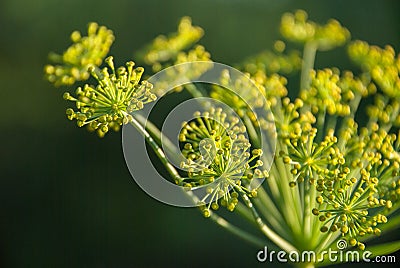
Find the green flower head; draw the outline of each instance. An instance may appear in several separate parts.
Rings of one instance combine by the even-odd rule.
[[[169,35],[170,36],[161,35],[154,39],[154,41],[142,52],[144,55],[143,57],[146,64],[152,65],[153,71],[159,71],[161,68],[161,63],[169,61],[174,61],[180,52],[190,47],[198,41],[200,40],[204,33],[203,29],[197,26],[192,26],[192,21],[190,17],[184,17],[180,20],[177,31]]]
[[[131,112],[142,109],[145,104],[155,100],[156,96],[151,91],[152,85],[146,81],[140,82],[144,69],[140,67],[134,68],[134,62],[127,62],[125,67],[120,67],[115,70],[112,56],[105,59],[112,72],[109,73],[108,68],[99,71],[92,67],[88,70],[98,83],[97,87],[86,84],[83,88],[78,87],[76,91],[76,98],[69,93],[64,93],[64,99],[72,101],[76,103],[77,112],[70,108],[66,111],[67,117],[71,120],[76,119],[79,127],[86,125],[92,131],[97,130],[98,135],[102,137],[108,131],[110,127],[117,131],[120,125],[129,123],[131,120]]]
[[[280,29],[282,34],[286,39],[303,44],[306,43],[312,43],[320,50],[328,50],[345,44],[350,37],[350,32],[337,21],[333,19],[329,20],[325,25],[320,25],[312,21],[308,20],[308,14],[303,10],[298,10],[294,13],[287,13],[282,16],[281,25]]]
[[[238,201],[238,193],[247,194],[251,196],[255,196],[257,191],[250,186],[253,179],[266,177],[268,174],[260,169],[263,165],[262,161],[257,158],[262,155],[262,151],[254,148],[250,154],[251,144],[244,134],[246,130],[237,117],[229,116],[219,108],[216,109],[212,108],[207,112],[194,114],[195,118],[192,122],[184,123],[180,136],[180,140],[183,144],[183,153],[187,160],[181,163],[181,167],[187,170],[188,176],[180,183],[185,187],[195,187],[210,184],[207,189],[207,195],[202,199],[200,204],[205,216],[209,216],[209,208],[218,209],[219,205],[219,199],[222,198],[220,204],[227,207],[231,212],[235,207]],[[207,200],[208,205],[204,205]]]
[[[396,54],[394,48],[388,45],[383,48],[374,46],[362,41],[355,41],[349,45],[348,50],[349,55],[352,60],[361,66],[364,71],[369,72],[373,80],[388,97],[400,99],[400,56]]]
[[[113,32],[105,27],[93,22],[88,25],[88,35],[83,37],[79,31],[74,31],[71,35],[72,45],[61,55],[54,53],[50,54],[49,57],[54,64],[46,65],[44,69],[46,79],[56,86],[67,85],[71,85],[78,81],[82,81],[87,80],[90,76],[88,69],[91,66],[100,66],[104,58],[108,53],[111,46],[114,40]]]

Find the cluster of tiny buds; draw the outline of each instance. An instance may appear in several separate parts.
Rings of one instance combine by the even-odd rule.
[[[258,149],[253,149],[250,153],[251,144],[245,136],[246,129],[239,121],[237,117],[228,116],[223,112],[221,108],[212,108],[207,111],[202,113],[198,112],[194,114],[195,119],[188,123],[184,123],[179,139],[183,144],[182,154],[187,158],[181,164],[181,168],[186,170],[188,176],[178,183],[189,190],[193,187],[202,186],[206,187],[206,195],[202,198],[201,202],[203,202],[202,209],[205,216],[210,215],[209,210],[218,208],[220,204],[232,212],[238,202],[237,198],[239,194],[246,194],[255,198],[257,191],[249,186],[253,179],[262,179],[268,176],[268,172],[259,169],[265,164],[258,158],[262,155],[262,150]]]
[[[299,137],[303,133],[307,133],[312,130],[312,126],[316,121],[315,116],[309,111],[304,112],[300,113],[300,109],[302,108],[304,104],[303,100],[297,98],[293,103],[288,97],[282,99],[281,106],[277,105],[276,107],[273,107],[273,111],[275,119],[275,123],[277,127],[277,131],[279,136],[284,139],[291,138],[295,138]]]
[[[259,108],[265,105],[263,96],[265,92],[265,88],[257,81],[251,78],[249,74],[244,74],[246,75],[240,77],[235,80],[232,79],[229,70],[223,70],[220,77],[220,85],[213,86],[210,96],[215,99],[223,101],[226,104],[235,109],[235,112],[241,117],[247,115],[251,118],[255,117],[251,113],[249,107],[255,108]]]
[[[301,69],[302,61],[300,56],[300,52],[296,50],[292,50],[286,53],[285,50],[286,44],[281,40],[277,40],[274,44],[274,51],[268,50],[262,52],[254,56],[249,58],[245,61],[243,65],[244,71],[248,72],[252,75],[259,72],[270,74],[278,74],[276,73],[288,74],[297,71]]]
[[[169,89],[171,84],[180,84],[175,81],[180,81],[183,77],[188,80],[195,80],[203,74],[212,67],[211,60],[211,56],[209,52],[205,50],[204,46],[196,45],[188,51],[180,51],[171,61],[165,62],[155,62],[153,65],[153,71],[159,71],[162,69],[170,67],[166,73],[167,75],[164,79],[158,80],[154,86],[156,90],[155,92],[157,96],[162,96],[166,93],[166,89]],[[170,92],[178,92],[182,91],[185,87],[184,85],[180,85],[175,87],[173,91],[167,91]],[[188,68],[189,65],[182,64],[184,63],[190,63],[190,68]],[[210,62],[210,64],[204,63],[206,62]]]
[[[301,99],[311,106],[313,114],[317,114],[319,112],[327,112],[331,115],[337,114],[343,116],[350,114],[350,107],[347,103],[354,98],[354,94],[352,90],[349,90],[345,92],[343,90],[339,85],[340,78],[338,72],[337,74],[335,70],[329,69],[314,71],[313,69],[310,74],[311,78],[311,85],[309,89],[303,89],[300,93]]]
[[[80,32],[74,31],[71,35],[71,39],[73,43],[62,55],[52,53],[48,56],[55,65],[46,65],[44,69],[46,79],[56,86],[71,85],[78,81],[85,81],[90,77],[90,73],[87,69],[91,66],[97,67],[101,65],[109,50],[114,40],[113,32],[104,26],[100,26],[96,23],[93,22],[88,25],[88,35],[82,37]]]
[[[72,96],[69,92],[64,93],[64,99],[75,102],[78,111],[74,111],[71,107],[66,111],[67,117],[71,120],[76,119],[79,127],[87,125],[89,130],[96,131],[100,137],[104,136],[110,128],[117,131],[120,125],[129,123],[132,119],[130,113],[136,110],[142,109],[146,103],[153,101],[157,98],[151,91],[152,85],[145,81],[140,82],[143,71],[143,68],[139,67],[134,69],[134,62],[128,62],[125,67],[115,69],[112,57],[108,57],[106,61],[112,72],[110,74],[107,67],[100,71],[91,66],[88,70],[98,83],[96,86],[86,85],[82,88],[78,87],[75,93],[76,97]]]
[[[296,182],[303,182],[306,178],[313,185],[315,182],[315,176],[322,176],[325,178],[330,178],[339,174],[338,167],[346,162],[343,155],[336,146],[337,139],[330,130],[322,142],[318,143],[314,141],[317,133],[317,129],[313,128],[308,132],[304,132],[297,136],[294,136],[290,138],[286,138],[284,141],[287,146],[288,150],[287,152],[281,151],[280,154],[284,163],[292,166],[291,173],[295,177],[295,181],[290,182],[289,186],[293,187],[296,186]]]
[[[159,71],[161,67],[160,63],[164,62],[169,61],[176,58],[179,53],[183,50],[191,46],[201,39],[204,33],[203,29],[197,26],[193,26],[192,22],[190,17],[183,17],[180,21],[178,27],[178,31],[168,36],[161,35],[154,39],[154,40],[149,46],[144,53],[144,59],[146,63],[153,66],[153,71]]]
[[[311,211],[324,224],[321,228],[322,233],[328,231],[335,232],[339,229],[343,236],[349,236],[352,245],[358,245],[359,249],[364,249],[365,245],[357,241],[357,237],[363,237],[367,234],[373,234],[378,235],[382,232],[376,225],[386,223],[388,219],[382,214],[377,212],[387,209],[388,210],[392,208],[393,204],[391,200],[383,199],[379,194],[379,181],[381,180],[374,176],[373,170],[376,170],[372,166],[379,163],[372,153],[369,153],[369,164],[364,168],[360,168],[359,177],[349,177],[350,172],[350,168],[344,166],[340,173],[332,179],[321,178],[317,180],[316,188],[320,195],[316,197],[316,202],[320,205],[320,209],[315,208]]]
[[[312,21],[308,20],[308,14],[303,10],[298,10],[294,13],[287,13],[282,16],[280,31],[283,36],[288,40],[301,43],[313,43],[319,50],[328,50],[344,44],[350,37],[350,32],[346,28],[342,27],[338,21],[331,19],[324,25],[320,25]]]
[[[372,217],[368,217],[368,210],[359,210],[356,214],[351,212],[347,213],[333,214],[332,212],[326,211],[322,212],[315,208],[312,211],[313,214],[318,217],[319,221],[324,223],[325,222],[330,223],[327,225],[323,225],[319,230],[324,233],[328,231],[334,233],[338,231],[342,234],[343,237],[348,237],[349,244],[352,246],[357,246],[361,250],[365,250],[365,244],[357,240],[357,238],[361,238],[367,235],[374,235],[379,236],[382,231],[376,226],[387,222],[387,217],[381,214],[378,214]],[[359,217],[362,220],[358,220]]]
[[[372,46],[365,42],[361,41],[355,41],[349,45],[348,50],[350,58],[361,66],[363,70],[369,73],[375,82],[387,96],[394,98],[400,98],[400,57],[395,54],[393,47],[387,45],[384,49],[377,46]]]

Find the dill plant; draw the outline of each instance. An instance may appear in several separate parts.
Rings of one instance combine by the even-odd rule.
[[[203,215],[234,234],[259,247],[267,246],[288,252],[312,250],[319,256],[328,248],[337,249],[337,241],[343,238],[348,244],[347,250],[370,250],[373,255],[392,253],[400,248],[399,241],[382,244],[372,243],[375,237],[397,229],[400,221],[398,213],[400,193],[400,142],[398,130],[400,123],[400,58],[390,45],[383,48],[358,40],[352,41],[348,30],[335,20],[320,24],[309,20],[305,11],[299,10],[282,15],[280,30],[283,38],[299,45],[304,49],[287,51],[285,41],[276,41],[272,50],[267,50],[245,60],[237,67],[245,73],[255,87],[251,87],[246,80],[232,81],[228,70],[220,74],[221,86],[214,85],[209,93],[192,84],[177,88],[176,91],[186,90],[195,97],[206,95],[229,105],[235,112],[235,116],[229,115],[217,107],[209,107],[206,112],[194,114],[194,120],[182,124],[179,140],[184,158],[179,172],[167,159],[161,147],[161,133],[151,122],[147,125],[134,113],[165,92],[153,90],[153,85],[141,79],[144,69],[130,61],[124,66],[115,69],[112,56],[106,57],[114,38],[112,31],[95,23],[89,23],[87,37],[76,31],[71,34],[72,45],[61,55],[49,54],[51,63],[44,68],[46,79],[55,85],[71,87],[80,81],[85,81],[92,75],[95,85],[85,84],[63,94],[65,100],[75,102],[75,108],[66,109],[67,118],[75,121],[79,127],[85,126],[102,137],[111,129],[118,131],[121,125],[132,124],[141,133],[168,171],[173,181],[184,188],[200,209]],[[197,44],[205,32],[200,27],[193,26],[189,17],[183,17],[177,31],[167,36],[160,35],[137,55],[154,72],[180,63],[212,60],[210,55],[203,46]],[[258,128],[267,129],[272,127],[261,118],[257,121],[248,106],[268,109],[272,112],[276,130],[276,153],[270,168],[264,168],[265,156],[259,147],[260,141],[256,131],[251,135],[244,134]],[[345,45],[350,59],[360,68],[357,73],[330,67],[318,70],[313,67],[316,53]],[[301,80],[297,98],[288,98],[287,74],[298,74]],[[218,214],[221,206],[249,222],[248,230],[236,227],[234,217],[229,221]],[[203,200],[190,194],[190,188],[208,186]],[[296,263],[301,266],[316,266],[330,264],[328,259],[321,262]],[[259,188],[251,187],[252,181],[258,177],[266,180]],[[361,110],[369,116],[365,122],[360,122],[356,115]],[[207,70],[200,68],[187,76],[198,77]],[[222,87],[230,82],[235,85],[233,92]],[[259,237],[248,231],[252,228],[259,230]],[[100,70],[104,58],[107,66]],[[366,99],[371,100],[367,105],[361,103]],[[242,100],[243,95],[247,96],[247,103]]]

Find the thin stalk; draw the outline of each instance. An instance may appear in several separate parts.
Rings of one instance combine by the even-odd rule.
[[[326,133],[328,130],[333,129],[336,133],[336,129],[337,121],[338,117],[335,115],[330,115],[332,116],[328,116],[326,126],[326,128],[324,132]]]
[[[246,126],[246,129],[249,134],[249,136],[252,142],[253,142],[252,145],[257,148],[259,148],[261,147],[261,143],[259,137],[255,128],[249,117],[245,115],[243,118],[244,121]]]
[[[206,96],[204,95],[206,94],[202,94],[204,93],[198,89],[194,84],[187,84],[184,86],[185,88],[189,93],[190,94],[195,98],[198,98]]]
[[[282,218],[282,217],[278,211],[275,212],[264,205],[264,204],[259,197],[258,197],[254,199],[254,204],[259,210],[261,214],[266,220],[269,225],[281,236],[286,239],[291,239],[290,234],[290,230],[286,223]],[[259,190],[258,192],[258,196],[260,195]]]
[[[236,211],[241,215],[242,215],[244,219],[245,219],[249,222],[256,225],[256,223],[251,212],[246,206],[241,203],[238,203],[235,208],[235,212]]]
[[[294,187],[295,188],[290,188],[294,207],[295,207],[296,215],[299,223],[300,221],[301,223],[302,215],[302,205],[301,196],[300,192],[298,188]],[[292,177],[288,165],[286,165],[280,161],[276,161],[281,163],[279,164],[284,166],[282,173],[283,171],[282,175],[283,173],[287,179],[285,183],[288,184],[290,183],[289,178],[291,178]],[[280,140],[277,144],[279,150],[284,150],[285,153],[287,153],[287,147]]]
[[[315,57],[317,49],[317,44],[313,42],[309,42],[305,44],[303,52],[303,61],[301,73],[300,90],[303,90],[309,88],[310,84],[310,72],[314,67]]]
[[[242,194],[242,198],[245,203],[247,206],[252,212],[257,224],[258,224],[259,228],[264,234],[266,236],[273,242],[282,249],[286,251],[286,252],[297,251],[297,249],[291,244],[278,235],[271,229],[266,225],[259,215],[250,199],[246,194]]]
[[[179,158],[177,157],[180,153],[180,152],[174,144],[164,135],[162,133],[158,128],[158,127],[154,125],[151,121],[147,120],[141,114],[137,113],[136,113],[132,116],[143,126],[145,126],[145,128],[154,139],[155,140],[157,144],[162,144],[162,146],[164,150],[168,150],[170,153],[170,155],[176,156],[176,157],[175,161],[179,161]]]
[[[147,143],[151,146],[153,150],[164,166],[173,178],[174,180],[181,181],[182,179],[176,170],[168,161],[164,153],[152,137],[140,123],[134,118],[130,122],[132,126],[134,126],[145,139]],[[257,237],[249,233],[244,231],[228,222],[223,218],[219,216],[214,212],[212,212],[210,218],[213,221],[217,224],[233,234],[257,246],[262,247],[267,246],[268,242],[260,239]],[[196,204],[196,198],[191,192],[185,191],[192,199]]]
[[[302,233],[300,224],[302,219],[302,213],[298,213],[301,208],[297,207],[296,201],[297,197],[296,198],[293,188],[289,187],[290,178],[292,177],[290,172],[285,165],[281,159],[277,159],[273,162],[276,164],[279,171],[279,178],[276,179],[276,182],[280,191],[281,196],[276,198],[282,201],[280,202],[281,208],[284,213],[285,218],[288,225],[294,233],[298,235]],[[281,149],[282,145],[280,141],[277,144]],[[293,206],[295,206],[295,213],[293,213]]]
[[[306,182],[303,182],[304,186],[304,197],[303,224],[304,235],[307,239],[306,240],[308,244],[309,239],[312,235],[311,228],[311,209],[313,208],[310,208],[311,200],[310,193],[311,189],[310,185],[308,181],[304,181]]]
[[[317,135],[315,139],[317,141],[321,141],[323,138],[325,124],[326,112],[325,110],[319,112],[317,118]]]
[[[261,211],[262,214],[266,214],[263,216],[268,216],[265,218],[272,218],[281,226],[285,223],[280,211],[278,210],[273,201],[263,187],[261,185],[257,191],[257,198],[265,209]],[[273,216],[273,217],[270,216],[274,215]]]
[[[277,247],[271,243],[267,241],[261,239],[247,232],[246,232],[230,223],[223,218],[219,216],[214,212],[210,215],[210,219],[218,225],[220,226],[231,233],[252,244],[258,247],[263,248],[266,246],[269,248],[277,249]]]
[[[171,175],[174,180],[179,182],[183,180],[182,179],[179,175],[174,166],[169,162],[161,148],[158,145],[152,137],[140,123],[133,117],[132,116],[132,120],[130,122],[132,126],[134,126],[145,139],[147,143],[151,146],[153,150],[170,175]]]

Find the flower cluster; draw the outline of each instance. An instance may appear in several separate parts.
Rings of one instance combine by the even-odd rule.
[[[386,223],[393,207],[398,201],[400,196],[399,163],[399,136],[389,132],[400,125],[400,108],[398,95],[399,73],[399,57],[395,55],[394,50],[388,46],[383,49],[357,40],[348,46],[350,58],[360,65],[364,72],[359,77],[348,71],[340,72],[336,69],[311,70],[309,85],[301,89],[299,95],[300,99],[293,103],[288,99],[277,100],[279,110],[273,109],[279,136],[282,141],[280,145],[280,155],[282,162],[289,166],[289,186],[296,187],[306,180],[311,187],[300,186],[307,191],[303,195],[314,196],[312,213],[319,219],[317,225],[322,233],[329,232],[336,236],[341,235],[348,239],[349,244],[363,250],[365,246],[364,241],[370,235],[380,235],[381,231],[380,225]],[[344,43],[350,35],[337,22],[331,22],[324,26],[319,26],[307,20],[305,12],[299,11],[294,14],[285,14],[282,19],[282,33],[287,39],[301,43],[314,42],[318,43],[318,49],[324,49]],[[374,102],[368,105],[366,110],[370,119],[360,128],[355,116],[362,99],[374,94]],[[335,27],[343,33],[334,41],[324,30]],[[331,40],[331,45],[319,43],[317,40]],[[316,38],[321,33],[325,38]],[[338,122],[337,116],[344,118]],[[270,177],[274,176],[274,172],[270,171]]]
[[[272,107],[277,105],[277,99],[287,95],[286,80],[285,78],[276,74],[268,76],[263,72],[259,71],[252,76],[248,73],[236,79],[232,79],[228,70],[224,70],[221,74],[220,79],[220,86],[213,86],[210,96],[215,99],[220,100],[229,106],[233,108],[240,117],[247,116],[256,124],[258,123],[254,116],[253,112],[248,108],[260,108],[265,106]],[[260,122],[264,121],[261,117]]]
[[[385,97],[381,95],[376,95],[373,105],[367,106],[367,113],[369,117],[375,119],[379,122],[382,127],[387,128],[391,126],[398,127],[400,126],[400,115],[399,113],[400,109],[400,105],[399,100],[395,99],[388,101]]]
[[[282,35],[288,40],[301,43],[312,43],[316,45],[319,50],[328,50],[342,45],[350,38],[350,34],[348,30],[340,25],[338,21],[331,19],[325,25],[321,25],[309,20],[306,12],[302,10],[297,10],[294,14],[290,13],[285,13],[282,17],[280,30]]]
[[[79,127],[87,125],[89,130],[96,131],[100,137],[104,136],[108,131],[111,128],[117,131],[122,124],[127,124],[131,119],[131,112],[142,109],[144,104],[155,100],[156,96],[151,91],[152,85],[146,81],[140,82],[144,69],[140,67],[134,68],[134,62],[128,62],[125,67],[120,67],[116,70],[113,63],[113,59],[110,55],[106,60],[111,72],[106,68],[98,72],[94,67],[88,69],[98,83],[97,87],[86,84],[83,88],[78,87],[76,91],[76,98],[67,92],[64,95],[64,99],[75,102],[78,111],[75,111],[71,108],[67,109],[66,114],[70,120],[76,119]]]
[[[296,98],[294,102],[291,102],[289,98],[286,97],[281,100],[274,99],[278,104],[272,109],[274,114],[275,122],[277,128],[277,132],[280,138],[297,138],[302,132],[307,133],[312,130],[312,126],[316,120],[315,116],[309,111],[305,111],[300,113],[300,109],[304,106],[304,102],[300,99]]]
[[[398,54],[397,57],[392,46],[386,46],[384,49],[377,46],[372,46],[365,42],[361,41],[356,41],[349,45],[348,51],[350,58],[357,63],[360,64],[364,71],[368,72],[370,74],[374,81],[387,96],[396,98],[400,97],[400,58]]]
[[[337,166],[344,164],[344,158],[336,146],[337,138],[333,135],[332,131],[326,136],[322,142],[316,144],[315,140],[317,129],[313,128],[308,132],[303,132],[298,134],[284,140],[287,146],[288,154],[281,151],[281,155],[283,158],[284,163],[292,165],[291,173],[293,174],[298,182],[303,182],[306,178],[311,184],[315,184],[315,177],[329,177],[335,175],[338,171]],[[297,185],[293,182],[291,182],[291,186]]]
[[[256,190],[251,188],[250,184],[253,179],[267,176],[268,174],[260,169],[263,165],[262,161],[258,159],[261,155],[262,151],[254,148],[250,154],[251,145],[245,134],[246,128],[242,125],[237,117],[229,116],[219,108],[212,108],[208,111],[202,113],[198,112],[194,114],[195,119],[190,122],[184,123],[179,139],[183,144],[183,153],[187,160],[181,163],[181,167],[187,170],[188,176],[181,181],[182,186],[191,187],[203,186],[207,187],[207,194],[201,201],[200,205],[203,212],[207,218],[210,214],[210,208],[215,210],[219,208],[219,204],[226,206],[228,210],[233,211],[238,201],[239,194],[246,194],[252,196],[256,196]]]
[[[269,74],[274,74],[278,73],[287,74],[300,70],[302,60],[300,56],[300,52],[296,50],[292,50],[286,53],[285,52],[285,48],[286,46],[284,42],[280,40],[275,42],[273,51],[269,50],[262,51],[262,52],[254,56],[250,57],[244,61],[243,66],[244,71],[248,72],[253,75],[257,72],[261,71]]]
[[[209,64],[203,64],[203,62],[211,62],[211,58],[210,54],[203,46],[196,44],[203,35],[203,31],[200,27],[192,25],[192,20],[188,17],[184,17],[179,21],[177,32],[171,33],[168,37],[163,35],[158,36],[143,50],[138,53],[143,59],[145,63],[151,65],[154,72],[157,72],[168,67],[173,67],[168,69],[167,76],[160,80],[154,86],[156,96],[161,96],[165,94],[165,90],[172,84],[176,84],[176,81],[188,80],[192,80],[197,78],[207,71],[213,65]],[[177,86],[172,92],[179,92],[185,87]],[[183,65],[189,61],[192,65]]]
[[[338,86],[339,79],[339,75],[331,69],[324,69],[326,70],[311,71],[311,85],[309,89],[302,89],[300,93],[301,99],[310,105],[313,113],[315,114],[319,112],[327,112],[331,115],[335,114],[343,116],[350,114],[350,107],[347,103],[354,98],[353,92],[349,90],[345,92],[342,92],[342,88]]]
[[[113,32],[104,26],[100,26],[96,23],[90,23],[88,26],[88,35],[83,37],[79,31],[74,31],[71,35],[72,45],[61,55],[53,53],[49,56],[54,65],[46,65],[44,69],[46,78],[50,82],[56,86],[67,85],[71,85],[78,81],[83,81],[88,79],[90,75],[88,68],[91,67],[97,67],[101,65],[109,50],[114,40]]]
[[[161,96],[165,94],[165,90],[168,89],[171,84],[176,84],[176,81],[190,81],[199,77],[209,69],[212,67],[210,53],[206,51],[204,47],[200,45],[197,45],[187,52],[180,51],[176,56],[175,62],[169,63],[164,63],[162,66],[160,62],[159,68],[167,68],[172,63],[172,67],[168,69],[167,76],[163,79],[159,81],[154,85],[156,95]],[[180,85],[175,88],[173,92],[178,92],[182,91],[184,87]],[[190,65],[182,64],[190,62]],[[210,64],[206,64],[203,62],[210,62]]]
[[[388,222],[386,216],[381,213],[385,208],[390,209],[392,206],[392,201],[387,199],[380,195],[379,187],[380,181],[385,179],[382,173],[386,173],[388,168],[389,161],[381,161],[381,154],[372,152],[365,153],[360,161],[353,162],[353,165],[357,163],[356,169],[352,166],[343,168],[336,176],[330,176],[317,180],[317,190],[321,193],[316,199],[317,203],[321,204],[319,209],[313,209],[313,214],[319,216],[319,220],[324,224],[321,228],[322,232],[330,231],[335,233],[338,229],[344,236],[348,236],[350,244],[354,246],[357,244],[360,249],[364,249],[366,245],[356,240],[361,239],[366,235],[371,234],[379,235],[381,231],[377,225]]]
[[[224,70],[220,76],[220,86],[215,85],[212,90],[211,97],[222,101],[231,107],[233,107],[238,114],[242,117],[247,111],[250,112],[249,107],[257,108],[261,107],[265,104],[263,101],[263,97],[265,89],[261,84],[250,78],[249,73],[246,77],[241,77],[233,81],[230,74],[228,70]]]
[[[144,53],[144,59],[146,64],[152,65],[153,71],[156,72],[162,69],[162,63],[170,61],[174,61],[178,56],[179,53],[185,49],[190,47],[198,41],[200,40],[204,33],[203,29],[199,27],[192,25],[191,17],[183,17],[180,21],[178,27],[178,31],[168,36],[161,35],[154,39],[154,41],[141,53]]]

